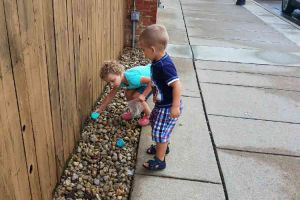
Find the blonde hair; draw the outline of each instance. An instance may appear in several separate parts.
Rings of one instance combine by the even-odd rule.
[[[140,38],[141,45],[148,47],[154,46],[155,47],[159,50],[165,50],[167,46],[169,39],[169,37],[166,29],[165,26],[157,24],[154,24],[147,27],[146,28],[142,33],[140,37]]]
[[[120,75],[124,72],[124,68],[125,69],[123,65],[122,65],[116,61],[105,61],[101,69],[100,70],[100,75],[101,79],[103,79],[107,77],[109,73],[110,74]]]

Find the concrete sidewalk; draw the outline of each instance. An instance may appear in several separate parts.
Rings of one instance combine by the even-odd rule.
[[[145,152],[151,142],[150,127],[144,128],[141,136],[134,182],[131,200],[154,200],[158,199],[169,200],[195,200],[202,199],[213,200],[224,199],[245,200],[249,199],[262,200],[278,199],[279,200],[300,199],[300,87],[300,28],[293,25],[273,15],[252,1],[248,1],[245,7],[235,6],[233,0],[165,0],[161,2],[165,7],[159,9],[158,23],[164,24],[167,28],[170,36],[170,44],[167,51],[173,58],[178,69],[183,86],[183,93],[184,111],[172,135],[171,151],[167,158],[167,169],[159,172],[150,172],[143,169],[142,163],[151,158]]]

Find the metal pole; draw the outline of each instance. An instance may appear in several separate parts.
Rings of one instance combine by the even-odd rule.
[[[133,21],[132,26],[132,48],[135,48],[136,32],[136,21],[131,19]],[[133,3],[133,10],[135,13],[136,9],[136,1],[134,0]]]
[[[132,26],[132,48],[135,48],[135,44],[136,36],[135,37],[136,33],[136,21],[133,21]]]
[[[140,13],[136,10],[136,1],[134,0],[133,3],[133,11],[131,13],[132,29],[132,48],[135,48],[136,32],[137,22],[138,22],[140,17]]]

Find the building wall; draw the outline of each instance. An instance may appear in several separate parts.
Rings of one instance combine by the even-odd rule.
[[[140,13],[140,20],[137,27],[136,34],[136,40],[138,41],[139,36],[144,29],[146,27],[152,24],[155,24],[157,19],[157,10],[158,0],[136,0],[136,9],[141,12]],[[127,5],[128,11],[127,9],[126,28],[126,35],[125,42],[126,46],[131,46],[132,40],[132,23],[130,19],[131,13],[133,9],[133,0],[127,0]]]

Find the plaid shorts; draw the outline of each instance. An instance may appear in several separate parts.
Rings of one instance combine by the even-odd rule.
[[[155,107],[152,111],[150,117],[150,122],[152,129],[152,140],[155,142],[161,143],[165,143],[170,141],[170,136],[173,129],[175,125],[178,118],[171,118],[170,116],[170,112],[171,108],[161,108]],[[182,105],[181,103],[180,111],[182,112]]]

